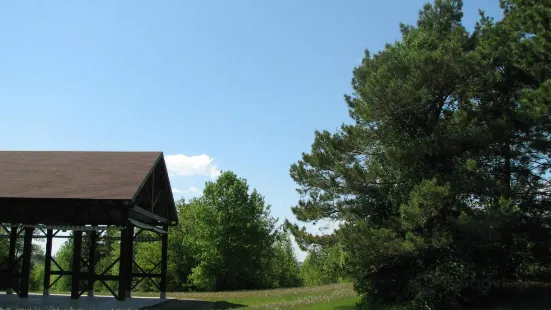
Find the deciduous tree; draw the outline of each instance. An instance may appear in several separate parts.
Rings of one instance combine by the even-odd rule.
[[[216,182],[207,182],[202,197],[190,201],[187,207],[193,209],[192,217],[187,224],[192,226],[186,235],[191,239],[185,242],[191,247],[198,265],[193,269],[190,279],[195,286],[202,289],[219,290],[248,289],[265,287],[266,283],[262,282],[263,262],[265,257],[271,253],[272,246],[275,240],[275,219],[270,216],[270,206],[266,204],[263,197],[254,189],[250,193],[246,180],[239,178],[231,172],[225,172],[220,175]]]

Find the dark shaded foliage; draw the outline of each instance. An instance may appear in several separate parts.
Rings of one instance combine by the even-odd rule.
[[[339,220],[343,223],[333,235],[315,236],[295,224],[286,223],[304,249],[338,243],[345,247],[357,291],[372,303],[405,303],[414,308],[434,309],[476,305],[490,293],[489,289],[471,284],[476,282],[507,283],[531,279],[547,279],[550,254],[550,183],[551,119],[550,115],[551,81],[551,2],[545,1],[512,0],[501,2],[506,16],[498,23],[483,15],[471,34],[462,25],[462,0],[438,0],[420,10],[418,25],[401,25],[402,40],[386,46],[374,56],[367,52],[362,64],[354,69],[352,84],[355,94],[345,97],[354,125],[344,125],[335,133],[317,132],[311,151],[291,167],[291,177],[297,182],[302,198],[293,211],[299,221]]]

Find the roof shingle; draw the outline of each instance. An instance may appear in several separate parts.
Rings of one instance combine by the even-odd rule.
[[[160,156],[162,152],[91,152],[69,151],[0,151],[0,198],[64,198],[87,199],[131,199],[134,195]]]

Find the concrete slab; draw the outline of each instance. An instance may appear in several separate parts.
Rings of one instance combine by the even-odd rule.
[[[36,294],[29,294],[28,299],[21,299],[15,294],[10,295],[6,294],[0,294],[0,310],[28,309],[39,310],[106,310],[134,310],[152,306],[166,301],[158,298],[136,297],[128,298],[124,301],[119,301],[111,296],[101,296],[89,297],[83,296],[77,300],[71,300],[69,295],[53,295],[47,296]]]

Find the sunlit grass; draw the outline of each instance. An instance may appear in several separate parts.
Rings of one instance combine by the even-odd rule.
[[[202,292],[168,293],[168,297],[172,300],[147,309],[149,310],[190,309],[271,309],[320,310],[349,310],[356,309],[360,299],[353,290],[352,284],[346,283],[311,287],[225,292]],[[551,298],[549,294],[551,286],[547,285],[533,285],[528,288],[520,290],[512,290],[495,299],[482,308],[486,309],[507,310],[536,309],[551,309]],[[133,292],[133,296],[140,296],[159,297],[159,293],[147,293]],[[404,307],[396,306],[383,308],[390,310],[400,310]],[[105,291],[97,295],[109,295]],[[382,309],[380,306],[372,309]]]
[[[267,290],[225,292],[175,293],[168,293],[168,297],[178,299],[183,301],[174,301],[162,304],[152,309],[178,309],[178,307],[186,308],[186,301],[191,299],[205,301],[204,305],[194,304],[195,307],[202,309],[228,309],[235,308],[262,309],[345,309],[355,309],[355,306],[359,299],[353,290],[351,283],[311,287],[291,288]],[[142,295],[151,295],[149,294],[139,294]]]

